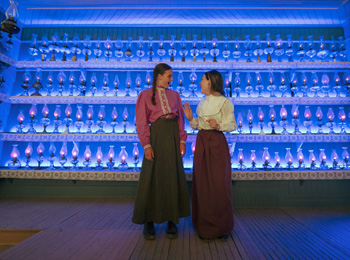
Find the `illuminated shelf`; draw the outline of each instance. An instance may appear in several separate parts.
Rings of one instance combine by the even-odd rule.
[[[184,62],[172,62],[165,60],[164,62],[170,65],[174,69],[189,69],[193,68],[200,69],[228,69],[226,70],[235,69],[256,69],[260,70],[277,69],[282,69],[286,70],[295,69],[350,69],[350,62],[268,62],[270,63],[264,62],[260,63],[254,62],[190,62],[192,61]],[[152,70],[160,61],[154,61],[150,62],[144,61],[140,62],[136,61],[75,61],[77,62],[69,61],[17,61],[15,64],[17,68],[21,69],[28,68],[26,69],[36,70],[37,68],[48,69],[58,69],[62,70],[67,69],[147,69]]]
[[[0,133],[0,141],[23,142],[61,142],[65,141],[70,142],[120,142],[139,142],[137,134],[83,134],[32,134],[2,133]],[[294,142],[350,142],[350,135],[346,134],[342,135],[338,134],[332,135],[325,134],[301,135],[258,135],[254,134],[250,135],[227,134],[225,135],[228,142],[234,142],[255,143],[260,142],[279,143],[281,142],[285,143]],[[188,134],[187,142],[193,142],[197,135]]]
[[[10,100],[10,96],[7,95],[3,93],[0,93],[0,103],[3,102],[12,102]]]
[[[2,53],[0,53],[0,64],[1,62],[6,64],[10,66],[15,66],[17,62],[17,61],[14,60],[6,55]]]
[[[10,102],[13,104],[81,104],[91,104],[89,105],[98,104],[136,104],[137,97],[99,96],[90,97],[92,96],[14,96],[0,95],[0,99],[2,96],[4,102]],[[255,97],[242,97],[238,98],[232,97],[230,99],[234,105],[286,105],[290,104],[309,105],[350,105],[350,97],[274,97],[265,97],[261,98]],[[200,97],[182,97],[182,102],[188,102],[193,105],[197,104],[204,98]]]
[[[90,170],[92,171],[77,170],[79,171],[63,170],[58,169],[56,170],[26,170],[19,169],[15,170],[0,170],[0,178],[32,179],[70,180],[102,181],[138,181],[140,172],[126,171],[121,172],[119,171],[111,171],[107,170],[103,171],[98,171]],[[345,180],[350,179],[350,170],[307,170],[301,171],[297,170],[273,171],[232,171],[232,180],[237,181],[251,181],[274,180]],[[186,172],[186,178],[188,182],[192,180],[192,172]]]

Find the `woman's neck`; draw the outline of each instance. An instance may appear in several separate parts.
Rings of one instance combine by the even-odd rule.
[[[212,92],[206,95],[208,96],[213,95],[214,96],[218,96],[222,95],[218,92]]]

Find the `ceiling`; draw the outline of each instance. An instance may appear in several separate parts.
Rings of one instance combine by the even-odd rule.
[[[20,24],[27,27],[32,26],[103,26],[191,26],[290,26],[341,26],[350,21],[349,0],[317,1],[305,0],[300,1],[284,0],[269,0],[265,1],[249,0],[242,1],[222,0],[213,1],[187,0],[168,1],[144,0],[99,0],[97,5],[95,0],[59,0],[55,1],[49,0],[19,0]],[[8,0],[0,0],[1,7],[6,10],[9,5]]]

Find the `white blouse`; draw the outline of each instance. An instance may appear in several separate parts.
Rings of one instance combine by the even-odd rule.
[[[211,119],[215,119],[217,123],[220,127],[219,131],[228,132],[234,131],[237,127],[234,115],[234,107],[231,101],[227,98],[221,95],[219,96],[209,95],[203,100],[198,104],[196,111],[198,118],[194,118],[190,121],[190,125],[193,129],[206,130],[213,130],[210,125],[206,120]]]

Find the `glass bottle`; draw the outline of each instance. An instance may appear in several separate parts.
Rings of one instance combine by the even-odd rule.
[[[257,56],[257,61],[258,63],[261,62],[261,54],[262,56],[264,52],[261,48],[261,44],[260,35],[256,35],[255,38],[256,36],[256,48],[253,52],[254,55]]]
[[[160,57],[160,61],[162,61],[163,56],[167,53],[166,52],[163,47],[164,41],[164,35],[160,35],[159,46],[159,50],[158,48],[157,53]]]
[[[310,35],[308,37],[308,52],[307,50],[306,55],[311,59],[308,61],[313,62],[313,58],[316,54],[316,50],[313,49],[313,41],[312,37],[314,36]]]
[[[203,57],[203,62],[205,62],[205,58],[206,56],[209,52],[210,51],[206,48],[206,44],[207,40],[205,35],[203,35],[202,38],[202,46],[203,44],[201,51],[200,49],[200,53]]]
[[[228,43],[229,36],[224,36],[224,51],[223,49],[222,54],[225,60],[225,62],[227,62],[231,52],[230,53],[229,46],[229,41]]]
[[[234,58],[235,60],[236,58],[236,62],[238,62],[241,55],[241,51],[239,51],[240,47],[239,39],[237,36],[235,39],[234,48],[234,52],[233,50],[232,54]]]
[[[85,56],[85,61],[88,61],[92,51],[91,52],[90,46],[91,48],[92,43],[90,39],[90,36],[88,35],[86,35],[86,37],[84,41],[83,40],[84,50],[83,48],[82,52]]]
[[[197,38],[197,34],[194,34],[193,37],[192,43],[193,45],[191,51],[190,49],[190,54],[193,58],[193,62],[196,62],[197,56],[199,55],[199,51],[197,47],[197,42],[198,42]]]
[[[288,57],[288,62],[293,62],[294,60],[293,61],[293,56],[295,52],[294,47],[293,49],[293,45],[292,34],[288,34],[290,35],[287,35],[288,41],[287,39],[287,44],[288,46],[286,50],[285,49],[285,53]]]
[[[284,49],[282,48],[283,42],[282,37],[281,39],[280,34],[278,34],[277,36],[276,34],[276,39],[275,44],[277,48],[274,52],[275,52],[275,54],[278,58],[278,62],[282,62],[281,57],[284,53]]]
[[[326,45],[324,41],[324,36],[320,36],[320,41],[319,52],[318,50],[317,55],[320,59],[321,57],[321,61],[324,62],[326,57],[328,56],[329,52],[325,47],[326,47]]]

